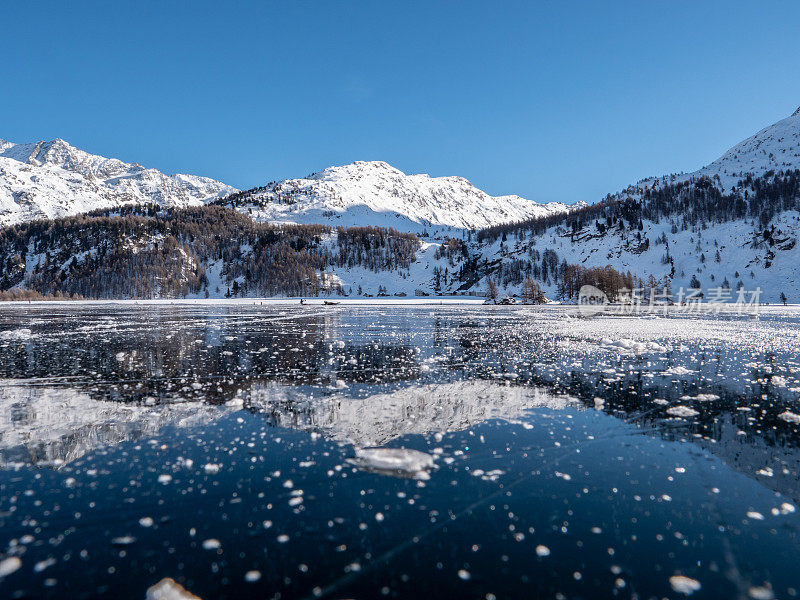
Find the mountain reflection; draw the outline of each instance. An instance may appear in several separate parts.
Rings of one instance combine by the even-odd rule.
[[[274,426],[316,431],[333,440],[362,446],[381,445],[404,435],[466,429],[486,419],[524,420],[525,410],[535,407],[563,408],[566,397],[638,425],[641,432],[697,444],[763,484],[798,498],[798,426],[780,417],[788,412],[799,415],[800,365],[795,354],[797,319],[790,315],[747,324],[745,332],[733,319],[574,320],[554,310],[516,309],[504,312],[453,307],[421,308],[264,308],[183,305],[128,308],[101,307],[31,307],[21,315],[0,311],[0,445],[3,464],[44,464],[71,460],[94,449],[154,434],[164,427],[201,426],[234,409],[218,407],[233,400]],[[631,351],[623,335],[643,339],[642,350]],[[680,418],[667,411],[675,407],[690,409],[696,416]]]

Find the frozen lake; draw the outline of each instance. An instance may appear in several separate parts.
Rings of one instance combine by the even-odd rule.
[[[145,598],[148,588],[170,577],[201,598],[632,598],[792,598],[799,593],[800,468],[800,308],[765,307],[758,320],[737,314],[575,318],[569,308],[404,304],[309,305],[197,302],[169,304],[0,304],[0,597]]]

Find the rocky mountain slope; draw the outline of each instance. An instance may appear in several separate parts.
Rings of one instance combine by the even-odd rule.
[[[46,142],[16,144],[0,139],[0,226],[44,218],[54,218],[129,204],[153,203],[169,207],[194,206],[237,191],[231,187],[209,178],[181,174],[166,175],[157,170],[87,153],[72,146],[60,138]]]

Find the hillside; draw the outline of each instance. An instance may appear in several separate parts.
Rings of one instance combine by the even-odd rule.
[[[134,206],[47,221],[36,221],[0,229],[0,290],[27,289],[45,294],[102,298],[212,297],[310,295],[345,292],[335,270],[383,275],[388,278],[405,278],[423,243],[414,235],[383,228],[358,227],[333,229],[323,225],[275,225],[258,223],[236,211],[213,205],[170,210],[152,205]]]
[[[491,196],[460,177],[431,177],[425,174],[408,175],[384,162],[359,162],[341,166],[331,167],[302,179],[288,179],[234,194],[216,202],[233,207],[250,215],[258,221],[280,223],[322,223],[337,226],[367,225],[391,227],[404,231],[438,233],[450,229],[474,229],[566,212],[572,207],[559,203],[540,204],[517,196]]]
[[[173,207],[196,206],[215,198],[232,193],[235,189],[212,179],[184,174],[166,175],[157,170],[87,153],[72,146],[60,138],[47,142],[16,144],[0,139],[0,226],[19,223],[42,218],[55,218],[129,204],[155,203],[162,206]]]

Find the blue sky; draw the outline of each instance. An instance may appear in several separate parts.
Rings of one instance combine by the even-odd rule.
[[[357,160],[384,160],[407,172],[463,176],[492,194],[517,194],[541,201],[592,201],[645,176],[698,168],[762,127],[789,115],[800,103],[800,78],[798,74],[800,3],[794,2],[431,2],[319,2],[6,2],[0,8],[4,40],[0,70],[0,138],[18,142],[61,137],[84,150],[174,172],[202,174],[244,188]]]

